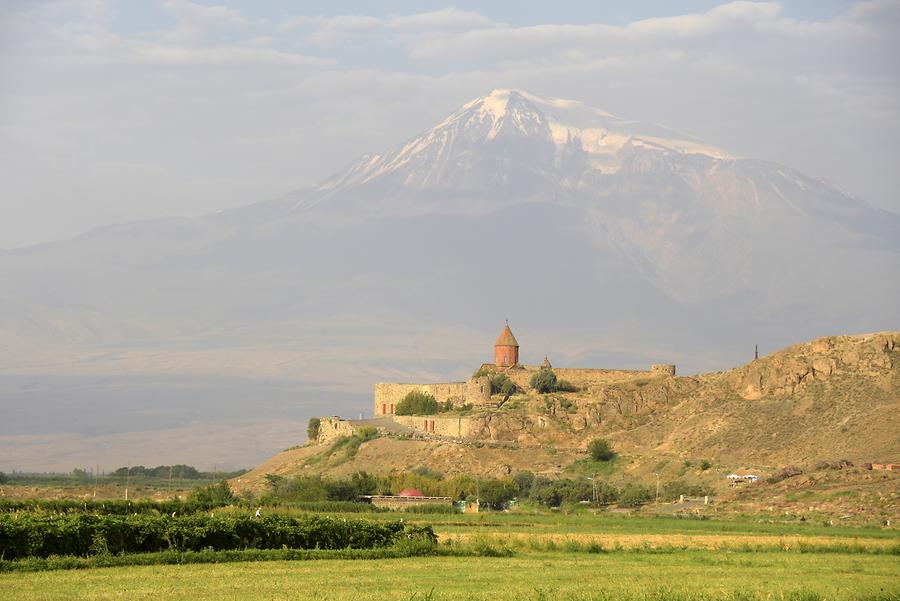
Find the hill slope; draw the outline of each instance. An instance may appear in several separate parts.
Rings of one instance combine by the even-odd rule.
[[[831,337],[795,345],[731,370],[692,377],[662,377],[596,386],[575,393],[542,395],[536,393],[514,396],[502,408],[486,410],[474,418],[484,425],[473,440],[404,440],[389,436],[364,443],[352,458],[324,445],[311,445],[282,453],[242,477],[239,487],[261,488],[264,474],[295,475],[317,473],[344,476],[359,470],[380,473],[424,467],[447,474],[468,473],[497,476],[525,469],[548,474],[561,474],[582,458],[588,441],[597,436],[607,437],[623,456],[621,477],[645,477],[660,461],[676,466],[687,460],[708,459],[728,470],[751,465],[768,473],[781,466],[847,459],[853,462],[900,462],[900,332]]]

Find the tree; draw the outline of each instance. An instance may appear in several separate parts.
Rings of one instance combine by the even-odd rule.
[[[518,491],[515,485],[510,481],[493,479],[480,483],[479,499],[480,503],[496,510],[500,510],[505,509],[508,502],[516,497]]]
[[[513,477],[513,481],[518,490],[520,495],[526,497],[529,495],[533,484],[535,480],[535,476],[533,472],[527,470],[523,470],[516,473]]]
[[[600,438],[592,440],[588,445],[588,452],[592,460],[597,461],[609,461],[615,457],[615,453],[607,440]]]
[[[655,494],[654,490],[649,487],[636,484],[628,484],[623,488],[619,497],[619,505],[626,507],[636,507],[645,504],[654,498]]]
[[[307,432],[308,440],[313,441],[317,440],[319,436],[321,427],[321,420],[317,417],[310,418],[308,423]]]
[[[395,415],[428,415],[437,413],[439,409],[436,399],[430,394],[419,391],[411,391],[395,405]]]
[[[194,489],[189,496],[189,501],[205,504],[214,505],[225,505],[234,501],[235,497],[227,482],[223,480],[217,483],[210,484],[204,487],[199,487]]]
[[[493,376],[490,383],[492,395],[498,393],[503,394],[506,399],[517,391],[517,386],[505,373]]]
[[[268,473],[264,475],[265,482],[266,480],[266,485],[273,489],[276,489],[287,479],[283,476],[275,474]]]
[[[7,476],[4,472],[0,472],[0,484],[4,484],[8,481],[8,477]]]
[[[542,368],[532,376],[530,383],[531,387],[535,389],[540,393],[547,393],[552,392],[556,389],[557,383],[557,378],[554,372],[550,369],[546,368]]]

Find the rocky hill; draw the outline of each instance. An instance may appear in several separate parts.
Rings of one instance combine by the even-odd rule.
[[[900,332],[830,337],[792,346],[729,371],[692,376],[660,376],[628,381],[595,383],[572,393],[537,394],[533,391],[513,396],[499,408],[482,409],[469,417],[479,425],[466,440],[391,434],[363,443],[351,457],[331,445],[310,445],[286,451],[250,472],[234,485],[259,489],[265,473],[346,475],[361,470],[380,473],[424,467],[447,474],[470,473],[498,476],[525,469],[556,476],[578,468],[589,439],[607,437],[620,454],[614,478],[644,478],[654,471],[672,471],[705,459],[723,470],[751,467],[765,475],[787,465],[810,465],[847,460],[855,464],[900,462]]]

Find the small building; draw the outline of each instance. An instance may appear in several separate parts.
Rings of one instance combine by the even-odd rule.
[[[374,506],[394,510],[400,510],[410,507],[428,505],[435,505],[453,507],[453,502],[451,497],[433,497],[425,496],[421,491],[411,488],[402,490],[396,495],[367,495],[362,498],[368,499]]]
[[[754,474],[741,474],[734,473],[726,475],[726,477],[730,482],[732,486],[736,486],[740,484],[749,483],[753,483],[757,481],[759,477]]]

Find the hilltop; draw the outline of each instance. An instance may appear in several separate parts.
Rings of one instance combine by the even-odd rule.
[[[384,420],[365,423],[341,422],[351,429],[375,424],[383,435],[360,444],[348,453],[337,438],[284,451],[231,483],[239,489],[263,490],[265,474],[346,476],[357,471],[384,473],[422,468],[450,475],[468,473],[499,478],[525,469],[553,477],[598,471],[611,481],[650,480],[655,472],[663,477],[696,479],[724,490],[723,473],[749,468],[764,477],[793,464],[807,471],[836,469],[858,485],[869,477],[860,467],[866,463],[900,463],[900,332],[888,332],[863,335],[827,337],[791,346],[728,371],[689,376],[651,373],[645,376],[607,370],[555,369],[580,386],[577,391],[540,394],[531,389],[514,395],[499,407],[488,404],[462,416],[473,423],[463,438],[424,433],[421,428],[387,429]],[[620,456],[608,465],[593,464],[586,457],[586,444],[596,436],[609,439]],[[897,498],[897,478],[880,473],[875,498]],[[515,378],[524,382],[537,368],[525,368]]]

